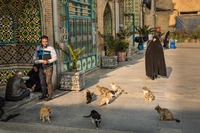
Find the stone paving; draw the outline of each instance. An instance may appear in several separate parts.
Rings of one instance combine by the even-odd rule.
[[[38,132],[42,131],[53,132],[78,132],[89,133],[95,132],[99,133],[108,132],[124,132],[147,133],[198,133],[200,130],[200,100],[200,92],[199,88],[200,84],[200,61],[200,47],[189,47],[186,45],[177,45],[177,49],[168,49],[164,50],[168,76],[166,77],[160,77],[154,81],[145,76],[145,70],[144,57],[145,51],[140,51],[133,55],[133,60],[126,62],[120,62],[118,67],[115,69],[100,69],[86,76],[86,88],[92,91],[96,94],[98,94],[95,88],[96,84],[110,88],[110,83],[115,82],[128,92],[128,94],[123,94],[111,101],[110,105],[99,107],[98,106],[103,96],[96,96],[94,100],[91,104],[85,104],[83,96],[84,91],[78,92],[66,92],[62,95],[48,102],[42,102],[35,99],[9,112],[10,114],[15,113],[20,113],[20,115],[6,123],[0,123],[0,131],[11,132]],[[173,113],[175,118],[180,119],[180,124],[173,121],[163,122],[158,120],[158,114],[154,109],[158,104],[162,107],[167,108]],[[45,104],[51,107],[53,111],[51,124],[43,123],[39,120],[39,110],[42,104]],[[91,120],[82,116],[88,115],[92,109],[97,110],[102,116],[102,123],[99,129],[97,131]],[[144,102],[143,94],[141,90],[143,86],[147,86],[154,94],[156,98],[153,102]],[[24,127],[13,131],[15,128],[22,126]]]

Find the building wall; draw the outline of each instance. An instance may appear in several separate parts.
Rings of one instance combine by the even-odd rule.
[[[175,21],[176,16],[180,15],[180,12],[188,12],[197,11],[199,15],[200,13],[199,14],[200,9],[200,5],[199,7],[200,0],[159,0],[156,4],[156,5],[159,9],[163,9],[165,11],[157,11],[156,14],[156,26],[160,26],[161,28],[161,32],[167,33],[165,32],[169,31],[174,32],[175,30],[176,19]],[[145,24],[147,25],[151,25],[151,21],[150,10],[146,9],[145,16]],[[191,14],[189,15],[193,15],[195,14]]]
[[[51,45],[52,47],[53,43],[53,12],[52,7],[53,3],[52,5],[52,0],[41,0],[41,5],[42,21],[42,27],[43,35],[47,35],[49,38],[49,45]]]
[[[0,49],[0,58],[1,56],[0,63],[0,88],[4,88],[7,82],[8,78],[14,75],[17,70],[20,70],[26,75],[28,71],[32,68],[33,63],[32,58],[34,51],[35,53],[36,46],[40,43],[40,39],[41,35],[45,35],[49,36],[49,44],[53,46],[53,26],[52,5],[52,1],[43,0],[31,1],[27,1],[31,5],[39,4],[39,12],[38,14],[38,10],[35,10],[35,6],[29,6],[27,3],[26,7],[19,5],[24,5],[23,1],[17,5],[17,8],[15,3],[20,2],[18,1],[12,0],[6,2],[11,2],[6,5],[9,9],[13,9],[9,11],[17,15],[14,15],[12,21],[9,23],[13,23],[20,26],[21,29],[18,32],[18,28],[14,27],[15,37],[16,38],[12,40],[18,40],[14,42],[5,43],[0,41],[1,42]],[[4,13],[5,9],[3,4],[7,4],[5,3],[4,3],[0,5],[0,14]],[[34,20],[30,19],[27,19],[31,13],[32,14],[34,15],[30,16],[34,18]],[[30,30],[28,36],[27,35],[25,30]],[[35,11],[37,11],[38,16],[34,17],[35,13]],[[20,17],[21,11],[25,12],[24,13],[24,17],[22,14]],[[38,20],[39,22],[41,18],[41,25],[37,22]],[[33,30],[36,30],[37,28],[37,32],[35,34]],[[1,4],[4,1],[0,0]],[[0,31],[2,33],[6,32],[4,31]],[[19,32],[22,32],[19,34],[15,34]],[[32,28],[36,26],[38,27],[36,28]],[[19,20],[17,21],[14,20]],[[2,40],[1,36],[0,37]]]
[[[112,21],[113,19],[114,18],[113,5],[112,1],[106,0],[97,0],[97,10],[96,8],[97,14],[97,39],[98,53],[99,55],[104,54],[106,53],[102,53],[104,49],[103,47],[104,43],[103,39],[99,36],[98,37],[98,33],[99,31],[102,35],[104,32],[104,12],[107,4],[109,4],[109,6],[111,11],[112,17]],[[114,26],[114,21],[113,21],[112,22],[112,26]],[[111,28],[114,29],[114,27]]]
[[[161,12],[157,12],[156,22],[156,26],[161,27],[161,32],[166,33],[168,31],[173,31],[174,29],[174,27],[169,25],[169,23],[170,19],[169,21],[170,15],[173,13],[170,11],[159,11]]]

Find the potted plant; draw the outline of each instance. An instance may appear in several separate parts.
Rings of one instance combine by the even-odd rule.
[[[149,38],[148,39],[149,34],[154,34],[156,32],[156,28],[150,28],[149,25],[145,25],[142,27],[139,26],[135,27],[135,28],[139,35],[138,40],[136,37],[135,41],[138,42],[138,48],[142,48],[138,50],[142,50],[144,46],[145,49],[147,46],[145,45],[148,45],[144,42],[147,42]]]
[[[128,40],[124,39],[119,39],[116,43],[116,49],[118,57],[118,61],[120,62],[124,62],[126,59],[126,52],[129,47],[130,42]]]
[[[80,91],[85,88],[85,74],[84,70],[78,70],[77,67],[77,62],[79,58],[80,55],[85,51],[85,47],[84,47],[81,49],[77,48],[73,48],[73,46],[68,44],[67,47],[68,49],[61,48],[57,43],[57,48],[62,51],[65,55],[69,56],[71,61],[70,68],[70,70],[68,71],[61,72],[60,85],[60,89],[63,90],[68,90]]]
[[[191,40],[191,42],[197,42],[197,40],[199,36],[199,34],[197,30],[193,30],[195,31],[191,31],[189,36]]]
[[[101,67],[104,68],[116,68],[118,65],[116,51],[116,47],[115,49],[116,45],[117,39],[113,38],[115,37],[109,34],[105,35],[104,35],[99,32],[98,33],[99,37],[103,38],[104,40],[104,46],[106,47],[105,49],[106,55],[101,57]]]
[[[162,42],[162,38],[161,37],[166,33],[160,32],[156,32],[155,35],[157,35],[160,40],[160,42]]]
[[[129,27],[129,28],[125,28],[122,26],[119,27],[119,32],[117,33],[117,36],[119,40],[122,40],[121,43],[125,43],[125,48],[126,50],[125,51],[123,50],[123,51],[119,51],[124,53],[126,51],[126,54],[125,55],[126,55],[126,58],[127,60],[131,60],[132,59],[132,48],[133,48],[133,45],[130,45],[130,42],[128,41],[128,38],[135,33],[133,32],[133,29]],[[119,54],[118,54],[119,52],[117,53],[118,54],[118,59],[119,59]],[[122,44],[122,47],[124,47],[124,44]],[[128,44],[128,48],[126,44]],[[118,52],[119,50],[117,50]],[[127,43],[128,42],[128,43]],[[119,44],[119,43],[118,44]],[[127,47],[127,48],[126,47]]]

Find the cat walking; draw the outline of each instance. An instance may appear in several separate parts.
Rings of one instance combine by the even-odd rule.
[[[104,104],[109,105],[109,101],[111,100],[113,96],[116,96],[111,92],[106,92],[105,96],[104,96],[99,105],[99,106],[103,106]]]
[[[108,88],[97,85],[96,84],[96,89],[99,93],[101,95],[105,94],[110,91]]]
[[[179,119],[175,119],[172,113],[169,109],[163,108],[161,108],[158,104],[155,108],[155,109],[159,115],[160,120],[163,121],[173,121],[180,122],[180,120]]]
[[[45,107],[47,106],[43,105],[42,106],[39,113],[40,115],[40,120],[42,120],[42,122],[45,122],[45,120],[48,120],[49,123],[51,123],[51,120],[50,119],[52,111],[50,107]]]
[[[91,118],[93,124],[94,122],[97,129],[98,129],[101,123],[101,116],[96,110],[92,110],[89,116],[83,116],[86,118]]]

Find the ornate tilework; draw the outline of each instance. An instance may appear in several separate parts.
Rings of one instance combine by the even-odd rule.
[[[1,50],[0,48],[0,66],[6,66],[11,64],[15,65],[14,64],[18,65],[16,64],[24,64],[22,65],[28,64],[32,64],[32,57],[35,51],[36,47],[36,45],[31,45],[15,44],[17,45],[1,46],[0,45]]]
[[[104,21],[103,20],[104,23],[104,34],[112,34],[112,18],[111,11],[108,4],[107,3],[104,13],[104,19],[103,17]]]
[[[12,15],[9,11],[8,9],[4,9],[4,11],[2,13],[2,17],[0,17],[0,22],[1,26],[0,27],[0,32],[3,34],[0,34],[0,44],[4,43],[5,44],[10,43],[14,43],[14,28]]]
[[[7,82],[7,80],[15,74],[15,72],[19,70],[22,71],[22,72],[24,76],[28,74],[27,73],[31,70],[31,67],[27,68],[11,68],[7,69],[9,68],[4,69],[0,69],[0,86],[6,86]]]
[[[39,4],[37,0],[31,0],[33,1],[29,1],[29,3],[26,3],[23,10],[19,15],[19,17],[18,22],[19,20],[18,28],[18,32],[22,34],[19,34],[18,42],[21,43],[38,43],[40,41],[41,33],[41,16],[39,8]]]
[[[130,26],[134,24],[133,23],[136,25],[139,25],[140,14],[139,10],[140,11],[139,7],[140,3],[140,0],[125,0],[124,3],[125,19],[125,24],[126,26]],[[134,13],[134,17],[133,15]]]
[[[37,45],[40,41],[41,33],[41,17],[40,8],[38,0],[0,0],[0,34],[0,48],[0,87],[6,85],[7,81],[8,78],[14,74],[16,70],[22,70],[25,76],[32,66],[32,57]]]

